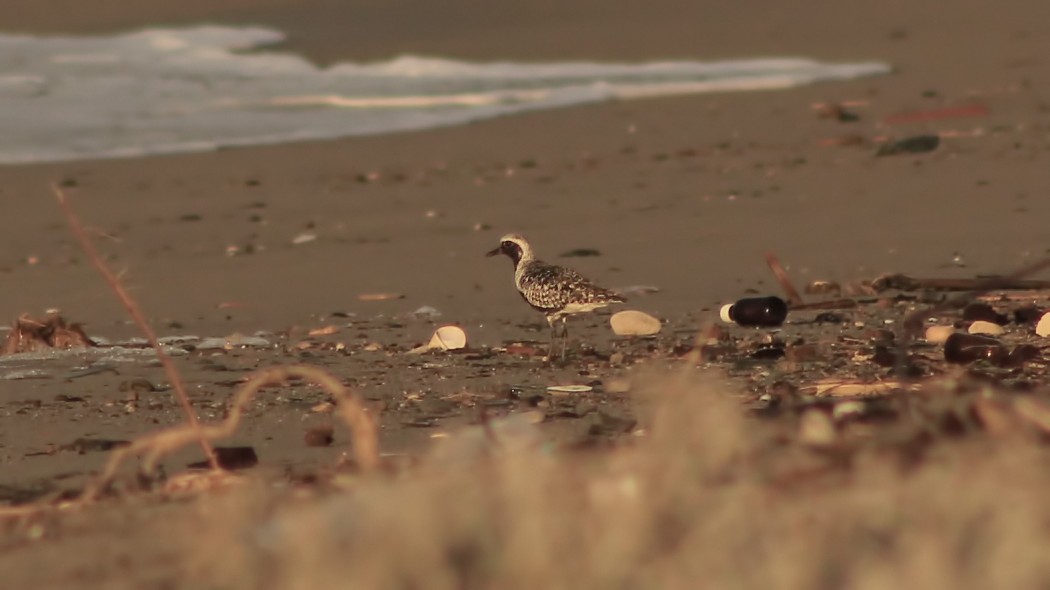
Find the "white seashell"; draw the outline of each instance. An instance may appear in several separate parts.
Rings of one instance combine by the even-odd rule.
[[[410,353],[419,353],[431,350],[458,350],[466,348],[467,340],[466,334],[464,330],[458,326],[452,325],[448,325],[440,327],[436,330],[427,344],[411,350]]]
[[[640,311],[630,310],[621,311],[611,316],[610,323],[615,334],[622,336],[648,336],[658,334],[662,327],[660,320],[650,315]]]

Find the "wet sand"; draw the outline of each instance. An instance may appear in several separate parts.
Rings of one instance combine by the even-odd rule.
[[[72,2],[29,4],[3,0],[7,30],[43,33],[97,33],[149,25],[209,22],[272,25],[291,35],[286,47],[324,63],[385,58],[407,52],[480,60],[632,60],[799,55],[825,60],[885,60],[897,70],[888,76],[767,93],[723,94],[623,102],[537,113],[425,132],[138,159],[77,162],[0,168],[0,197],[11,209],[0,220],[0,309],[10,318],[55,307],[95,335],[118,341],[138,334],[76,246],[47,186],[68,179],[75,208],[102,236],[98,243],[163,335],[222,336],[263,331],[283,346],[296,344],[308,330],[334,324],[357,355],[246,351],[180,360],[202,408],[218,413],[229,389],[226,376],[284,360],[316,361],[356,386],[384,412],[383,448],[410,453],[428,439],[428,430],[403,424],[425,413],[442,414],[441,428],[477,420],[476,406],[406,411],[397,403],[417,388],[443,396],[470,389],[498,399],[512,386],[603,380],[619,374],[605,359],[616,349],[641,350],[644,344],[615,341],[602,315],[575,320],[572,335],[598,352],[581,354],[579,366],[548,370],[536,359],[484,360],[480,369],[456,356],[418,362],[363,349],[375,341],[398,353],[425,340],[439,323],[460,323],[478,350],[517,340],[546,342],[543,322],[514,293],[508,262],[481,257],[507,230],[525,233],[544,257],[568,264],[608,287],[657,286],[659,293],[632,297],[629,305],[667,320],[669,332],[693,330],[723,302],[753,291],[777,293],[762,256],[775,251],[797,281],[868,279],[887,271],[962,277],[1007,271],[1045,255],[1047,126],[1050,80],[1043,74],[1050,41],[1036,25],[1048,9],[1038,2],[1014,2],[990,10],[983,2],[933,3],[741,2],[730,6],[684,2],[573,2],[570,6],[460,2],[440,11],[427,2],[248,1],[99,3],[89,12]],[[179,420],[171,400],[130,412],[120,384],[138,376],[162,384],[160,369],[142,364],[71,380],[59,377],[83,361],[61,366],[50,379],[0,381],[0,486],[9,502],[76,485],[101,463],[101,454],[35,454],[82,437],[128,438]],[[289,404],[273,403],[235,443],[257,445],[264,467],[324,463],[345,448],[313,449],[300,444],[303,414],[321,398],[308,391]],[[933,153],[875,158],[877,139],[940,132],[943,142]],[[888,125],[883,120],[894,114],[973,104],[988,106],[987,116]],[[856,101],[857,123],[817,117],[813,103]],[[600,257],[559,258],[577,247],[597,249]],[[400,293],[400,300],[360,301],[359,294]],[[566,437],[588,432],[589,425],[569,420]],[[442,312],[435,320],[411,315],[423,305]],[[856,136],[862,144],[826,146],[824,140]],[[628,415],[626,400],[611,400],[612,414]],[[55,402],[55,395],[76,395],[87,402]],[[302,233],[317,239],[295,246]]]

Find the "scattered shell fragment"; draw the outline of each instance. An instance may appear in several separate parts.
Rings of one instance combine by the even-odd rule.
[[[1036,326],[1035,330],[1037,335],[1044,337],[1050,336],[1050,312],[1047,312],[1040,318]]]
[[[30,352],[37,352],[52,349],[76,349],[94,347],[95,343],[87,336],[79,323],[69,323],[57,313],[49,313],[47,317],[42,319],[35,319],[24,314],[17,319],[11,328],[6,339],[0,347],[0,355]]]
[[[267,348],[272,344],[266,339],[255,336],[248,336],[236,333],[223,338],[203,338],[196,346],[196,350],[230,350],[236,348]]]
[[[854,417],[861,416],[865,413],[866,409],[865,403],[859,400],[849,400],[834,404],[832,411],[832,417],[837,422],[847,420]]]
[[[308,336],[314,337],[334,334],[339,331],[339,327],[335,325],[327,325],[320,328],[313,329],[308,332]]]
[[[334,428],[330,425],[320,425],[307,429],[304,435],[304,443],[310,447],[324,447],[331,446],[334,441]]]
[[[360,294],[357,298],[361,301],[383,301],[401,299],[405,298],[404,294],[388,292],[381,293],[370,293]]]
[[[586,385],[576,385],[571,384],[567,385],[553,385],[546,388],[547,392],[552,393],[584,393],[593,391],[593,387]]]
[[[296,236],[291,242],[294,245],[300,245],[315,241],[318,236],[312,233],[303,233]]]
[[[931,344],[942,344],[947,341],[948,337],[956,331],[953,326],[930,326],[925,333],[925,340]]]
[[[812,386],[801,389],[802,393],[819,397],[843,397],[885,395],[896,391],[914,389],[903,383],[898,381],[865,382],[833,378],[816,381]]]
[[[647,336],[654,335],[660,332],[662,326],[660,320],[650,315],[640,311],[632,310],[625,310],[612,315],[610,319],[610,323],[615,334],[622,336]]]
[[[1013,400],[1014,411],[1022,418],[1045,434],[1050,433],[1050,408],[1044,403],[1038,400],[1028,397],[1018,397]]]
[[[818,409],[809,409],[802,414],[799,425],[799,439],[804,444],[818,447],[829,446],[835,442],[836,432],[832,419],[825,413]]]
[[[611,290],[623,296],[636,295],[646,295],[660,292],[661,288],[651,285],[629,285],[631,286],[618,287]]]
[[[431,350],[458,350],[466,348],[467,338],[465,331],[458,326],[452,325],[447,325],[437,329],[430,340],[427,344],[413,349],[409,353],[416,354]]]
[[[314,413],[329,413],[333,412],[335,408],[335,404],[331,402],[326,401],[317,404],[312,407],[310,411]]]
[[[814,280],[805,286],[804,291],[807,294],[818,294],[839,295],[842,291],[842,287],[837,283],[824,280]]]
[[[979,334],[996,336],[1004,333],[1003,327],[995,323],[983,320],[979,320],[973,322],[968,329],[968,333],[973,334]]]
[[[442,314],[439,310],[432,306],[425,305],[418,308],[412,312],[412,315],[417,317],[424,318],[428,318],[432,319],[441,316]]]

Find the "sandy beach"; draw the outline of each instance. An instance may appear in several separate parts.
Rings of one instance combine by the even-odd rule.
[[[891,272],[930,276],[973,276],[1006,272],[1046,256],[1047,176],[1050,79],[1045,74],[1050,38],[1039,32],[1044,3],[1020,0],[991,7],[985,2],[746,2],[476,2],[289,0],[119,1],[30,3],[0,0],[4,31],[43,34],[100,34],[149,26],[208,23],[268,25],[288,33],[289,41],[275,50],[299,52],[320,64],[384,59],[408,53],[476,60],[561,61],[575,59],[622,61],[798,56],[830,61],[883,60],[894,66],[890,75],[769,92],[715,94],[608,103],[533,113],[428,131],[167,156],[1,167],[0,200],[10,207],[0,219],[0,310],[10,319],[55,308],[93,335],[116,341],[139,335],[68,232],[49,185],[66,181],[74,205],[161,335],[299,334],[336,323],[354,325],[337,338],[406,349],[425,341],[437,324],[458,323],[477,347],[547,339],[543,319],[520,301],[506,260],[483,258],[506,231],[525,233],[544,257],[570,265],[608,287],[654,286],[659,292],[631,297],[630,306],[666,320],[669,332],[687,333],[715,315],[719,305],[750,292],[779,293],[763,257],[774,251],[799,285],[819,278],[843,283]],[[0,499],[13,503],[79,485],[102,463],[102,455],[35,456],[49,446],[91,436],[129,438],[180,419],[172,401],[161,411],[123,414],[121,383],[133,378],[164,380],[158,368],[137,367],[80,379],[0,381]],[[577,366],[544,370],[535,357],[477,372],[448,360],[427,368],[365,356],[350,360],[321,355],[310,359],[357,385],[379,405],[420,387],[449,394],[482,384],[489,390],[581,377]],[[324,464],[336,455],[301,447],[302,424],[275,419],[249,428],[237,441],[268,449],[263,467]],[[639,346],[614,342],[605,316],[588,316],[572,323],[574,338],[602,354]],[[405,416],[385,416],[381,447],[408,454],[424,445],[429,432],[403,426]],[[939,133],[941,145],[930,153],[875,157],[885,140]],[[212,367],[183,358],[188,380],[207,399],[225,396]],[[74,422],[50,400],[73,391],[111,409],[84,412]],[[225,370],[244,371],[282,361],[269,353],[242,353],[224,358]],[[0,561],[16,581],[60,588],[62,579],[15,567],[14,556]],[[977,105],[976,115],[894,122],[893,116]],[[849,122],[819,116],[818,103],[842,104],[860,120]],[[573,437],[590,423],[551,427],[556,436]],[[61,553],[21,551],[18,560],[53,559]],[[441,425],[471,424],[477,415],[464,411]],[[361,294],[396,293],[400,298],[362,302]],[[597,249],[599,256],[561,258],[574,249]],[[413,316],[423,305],[437,309],[439,318]]]

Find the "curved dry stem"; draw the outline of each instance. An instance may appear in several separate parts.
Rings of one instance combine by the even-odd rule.
[[[87,502],[96,499],[112,482],[119,468],[129,456],[143,454],[143,471],[151,473],[160,459],[203,437],[207,442],[231,436],[239,426],[248,402],[265,386],[282,383],[291,378],[299,378],[320,386],[337,400],[337,412],[350,429],[354,459],[362,471],[372,471],[379,465],[378,434],[376,424],[360,400],[332,375],[320,368],[298,365],[266,368],[256,372],[235,392],[229,414],[223,422],[201,426],[198,430],[189,425],[180,425],[133,440],[130,445],[113,450],[102,472],[85,490],[82,499]]]
[[[155,333],[137,304],[124,287],[120,280],[105,263],[87,234],[79,218],[73,210],[64,192],[57,184],[53,184],[52,188],[73,234],[90,261],[102,276],[144,335],[154,350],[174,390],[189,425],[198,439],[210,465],[214,469],[221,468],[213,447],[200,433],[199,421],[193,409],[181,377],[171,359],[163,350]]]

